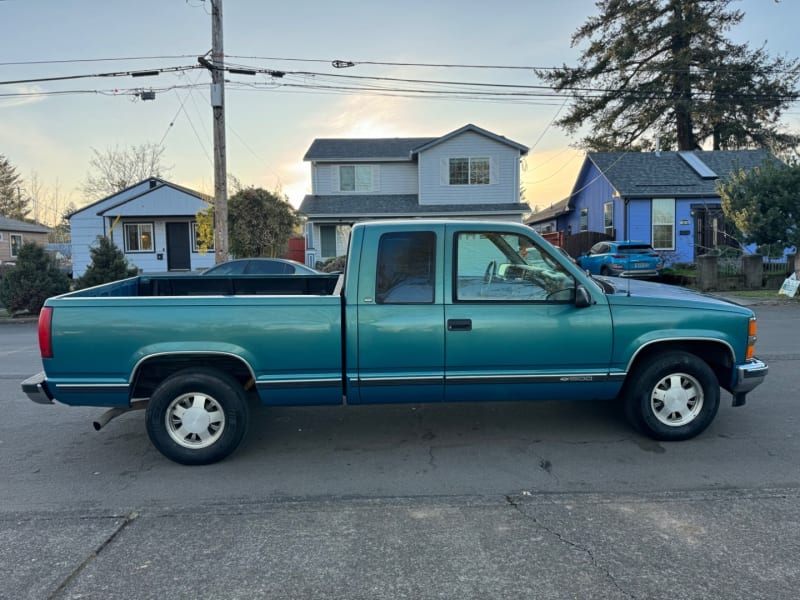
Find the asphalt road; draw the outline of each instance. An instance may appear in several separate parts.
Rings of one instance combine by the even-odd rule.
[[[34,405],[19,392],[19,381],[39,369],[35,324],[0,326],[0,529],[0,598],[782,598],[796,598],[800,587],[800,458],[798,391],[800,305],[759,305],[760,333],[758,354],[770,362],[770,376],[742,408],[732,408],[726,393],[717,419],[703,436],[683,443],[657,443],[631,432],[614,403],[564,402],[276,409],[256,409],[250,434],[238,452],[221,464],[191,468],[172,464],[150,447],[140,413],[128,413],[97,433],[90,425],[101,409]]]

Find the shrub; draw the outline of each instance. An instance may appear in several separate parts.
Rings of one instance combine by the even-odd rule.
[[[38,314],[47,298],[70,291],[70,280],[64,273],[60,271],[53,257],[46,253],[43,247],[33,243],[26,243],[20,248],[14,268],[5,274],[0,283],[0,301],[11,314],[27,311],[33,314]]]
[[[81,289],[114,281],[135,275],[137,271],[136,267],[131,267],[121,250],[110,240],[100,235],[97,239],[97,245],[89,249],[92,261],[84,274],[76,282],[76,288]]]
[[[340,272],[344,273],[346,264],[346,256],[340,256],[338,257],[327,259],[321,266],[318,262],[317,269],[327,273]]]

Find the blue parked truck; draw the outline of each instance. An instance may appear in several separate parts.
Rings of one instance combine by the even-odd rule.
[[[699,434],[713,421],[720,402],[720,387],[730,392],[737,407],[765,377],[769,367],[754,356],[756,320],[752,310],[730,302],[657,283],[592,278],[524,225],[498,222],[412,220],[357,224],[352,231],[345,275],[273,276],[140,276],[48,299],[39,318],[39,339],[44,371],[22,382],[22,389],[34,402],[109,407],[95,427],[128,410],[145,407],[146,428],[151,441],[166,457],[184,464],[208,464],[224,458],[236,449],[247,431],[251,400],[274,406],[558,399],[620,399],[634,428],[659,440],[684,440]]]

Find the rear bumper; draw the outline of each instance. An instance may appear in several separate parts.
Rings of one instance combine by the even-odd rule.
[[[28,378],[21,383],[22,391],[27,395],[30,400],[39,404],[53,404],[53,398],[47,387],[45,373],[42,371]]]
[[[657,277],[660,275],[660,271],[656,269],[638,269],[634,270],[625,270],[615,273],[618,277],[629,278],[646,278]]]

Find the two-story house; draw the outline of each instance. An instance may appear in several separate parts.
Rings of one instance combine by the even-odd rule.
[[[692,262],[700,255],[711,249],[736,244],[731,225],[726,223],[716,182],[725,180],[740,169],[748,170],[758,167],[765,160],[778,160],[766,150],[739,150],[735,151],[655,152],[591,152],[587,154],[569,197],[530,216],[525,222],[541,233],[560,231],[568,235],[586,231],[602,233],[610,240],[638,240],[648,242],[671,262]]]
[[[354,223],[366,220],[419,217],[432,218],[477,218],[520,221],[531,208],[520,200],[520,159],[528,153],[528,147],[474,125],[468,125],[440,137],[364,139],[315,139],[303,159],[311,163],[312,194],[304,198],[299,210],[308,218],[306,230],[307,264],[313,264],[345,253],[350,229]]]

